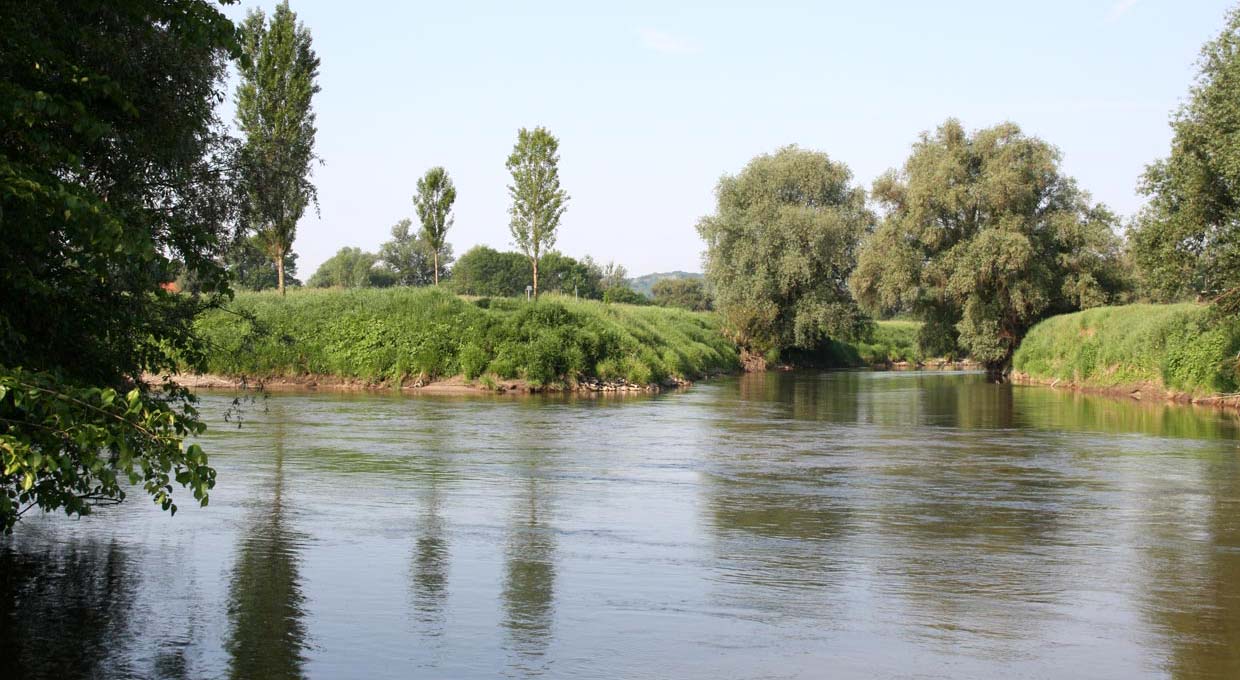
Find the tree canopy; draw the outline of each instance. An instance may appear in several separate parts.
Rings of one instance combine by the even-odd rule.
[[[94,503],[122,500],[129,482],[137,484],[163,508],[175,511],[173,484],[184,485],[204,505],[216,476],[198,445],[184,446],[184,438],[203,429],[188,393],[169,382],[151,387],[142,375],[174,372],[181,363],[201,367],[204,349],[191,324],[196,314],[227,299],[227,273],[219,263],[234,222],[228,139],[215,113],[227,61],[240,53],[233,25],[213,5],[199,0],[118,0],[114,2],[8,0],[0,11],[0,199],[0,491],[0,529],[7,530],[31,507],[86,514]],[[161,287],[179,273],[194,277],[201,295],[171,295]]]
[[[510,230],[515,244],[529,259],[532,269],[532,284],[535,297],[539,294],[539,266],[541,254],[555,247],[558,226],[570,196],[560,187],[558,171],[558,140],[542,126],[531,130],[521,128],[518,132],[518,140],[506,163],[513,179],[507,190],[512,202],[510,208]]]
[[[284,259],[291,249],[296,235],[296,227],[308,204],[315,199],[315,189],[309,178],[313,162],[317,159],[314,149],[316,127],[312,98],[320,90],[317,81],[319,60],[312,48],[310,31],[296,19],[286,0],[277,5],[269,24],[262,10],[250,10],[240,30],[244,54],[237,93],[237,124],[244,137],[241,154],[245,192],[245,219],[258,236],[266,252],[276,266],[279,291],[284,292]]]
[[[996,372],[1004,369],[1028,327],[1045,316],[1108,303],[1127,285],[1120,261],[1120,242],[1114,231],[1116,216],[1077,187],[1076,182],[1059,171],[1060,152],[1040,139],[1023,134],[1017,125],[1008,122],[970,134],[953,118],[932,133],[923,133],[901,171],[890,171],[874,183],[873,194],[887,215],[863,246],[850,284],[858,299],[874,313],[908,311],[925,321],[919,343],[927,354],[954,353],[956,345]]]
[[[378,256],[383,263],[392,273],[396,285],[415,286],[431,285],[448,275],[453,258],[451,245],[441,241],[437,254],[432,245],[426,240],[424,230],[417,232],[411,230],[412,222],[408,219],[401,219],[391,230],[392,239],[382,244]]]
[[[1240,7],[1230,11],[1223,33],[1202,48],[1197,75],[1186,102],[1172,118],[1173,138],[1169,157],[1149,165],[1139,188],[1151,199],[1138,217],[1131,236],[1135,257],[1148,284],[1159,297],[1170,299],[1198,297],[1219,300],[1227,311],[1240,311]]]
[[[432,272],[434,285],[438,285],[440,276],[440,255],[445,249],[447,231],[452,225],[451,209],[456,197],[456,190],[452,181],[445,169],[441,167],[432,167],[417,183],[417,191],[414,197],[415,209],[421,223],[420,237],[432,255]]]
[[[498,251],[486,246],[476,246],[461,256],[452,269],[452,287],[459,294],[504,297],[524,297],[526,286],[532,285],[528,258],[522,253]],[[549,291],[572,295],[575,291],[582,298],[600,299],[604,294],[601,285],[602,271],[589,257],[580,261],[551,250],[541,257],[544,285],[544,292]]]
[[[655,282],[652,288],[653,299],[655,303],[664,306],[679,307],[693,311],[706,311],[711,309],[711,302],[703,280],[695,278],[666,278]]]
[[[343,247],[333,256],[321,264],[307,282],[308,286],[317,288],[338,287],[350,288],[365,287],[388,287],[396,284],[396,275],[390,270],[379,266],[379,255],[353,247]]]
[[[235,286],[242,289],[258,291],[278,288],[279,274],[277,267],[267,254],[260,238],[256,235],[242,235],[233,242],[225,252],[223,263],[230,275]],[[283,262],[285,285],[300,286],[302,282],[296,278],[298,255],[290,250],[285,254]]]
[[[821,153],[790,146],[755,158],[736,176],[724,176],[718,184],[716,213],[700,219],[697,228],[707,247],[704,260],[706,277],[714,291],[715,305],[738,342],[757,354],[794,347],[813,351],[831,337],[851,338],[865,333],[870,323],[851,298],[846,282],[854,264],[857,245],[873,224],[874,217],[866,207],[864,190],[852,184],[849,168]]]

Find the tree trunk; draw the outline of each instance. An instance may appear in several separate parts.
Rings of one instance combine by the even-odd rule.
[[[536,255],[532,260],[533,264],[533,296],[536,300],[539,294],[538,281],[538,259]]]
[[[278,253],[275,259],[278,277],[278,289],[281,296],[285,296],[285,283],[284,270],[283,253]]]
[[[433,272],[434,284],[437,288],[439,281],[439,255],[437,249],[434,253],[434,270]]]

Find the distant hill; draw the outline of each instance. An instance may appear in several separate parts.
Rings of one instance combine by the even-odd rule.
[[[700,279],[704,278],[703,274],[693,272],[674,271],[670,272],[653,273],[630,279],[627,282],[631,289],[646,296],[652,296],[652,288],[657,281],[664,279]]]

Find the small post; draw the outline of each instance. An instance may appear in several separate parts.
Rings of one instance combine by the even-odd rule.
[[[527,297],[527,302],[530,301],[532,293],[532,285],[527,285],[525,289],[525,290]]]

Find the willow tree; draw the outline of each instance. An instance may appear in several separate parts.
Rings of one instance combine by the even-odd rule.
[[[1060,152],[1043,140],[1023,134],[1016,124],[1006,123],[969,134],[952,118],[931,134],[923,133],[901,171],[890,171],[874,182],[873,196],[886,210],[886,218],[863,245],[850,284],[859,301],[875,314],[900,310],[913,313],[925,321],[919,340],[924,352],[935,354],[961,349],[1001,377],[1026,330],[1042,317],[1108,303],[1126,285],[1114,215],[1060,172]]]
[[[1197,80],[1190,90],[1189,99],[1172,119],[1173,137],[1170,156],[1147,167],[1140,189],[1152,199],[1139,215],[1132,236],[1136,260],[1154,292],[1168,299],[1195,297],[1220,300],[1225,310],[1240,311],[1240,8],[1231,10],[1223,33],[1202,48]]]
[[[558,140],[543,127],[538,127],[533,130],[519,129],[517,142],[505,165],[512,175],[512,184],[507,186],[512,203],[510,209],[510,228],[515,244],[531,262],[533,293],[536,298],[539,290],[539,261],[541,254],[553,247],[556,240],[556,231],[569,198],[566,192],[561,189],[558,174]]]
[[[309,178],[313,162],[318,159],[314,151],[316,131],[312,100],[319,89],[317,82],[319,60],[312,48],[310,30],[297,23],[296,15],[285,2],[278,4],[269,24],[262,10],[251,10],[241,27],[243,54],[237,97],[237,125],[244,136],[241,157],[245,188],[245,217],[277,269],[277,287],[284,294],[284,261],[295,239],[297,224],[309,203],[316,199],[315,189]]]
[[[875,219],[866,207],[864,190],[851,184],[851,173],[845,164],[832,161],[827,154],[789,146],[755,158],[736,176],[726,176],[718,183],[716,213],[701,219],[696,227],[707,247],[704,259],[706,277],[714,292],[715,304],[733,337],[752,354],[759,356],[790,348],[816,350],[831,338],[852,338],[864,334],[870,325],[849,294],[846,280],[854,264],[857,245]]]
[[[445,169],[439,166],[431,168],[416,184],[417,193],[414,198],[415,209],[421,223],[421,232],[423,239],[433,253],[433,274],[434,285],[439,285],[440,253],[444,250],[447,231],[454,224],[450,213],[457,194],[452,181]]]

